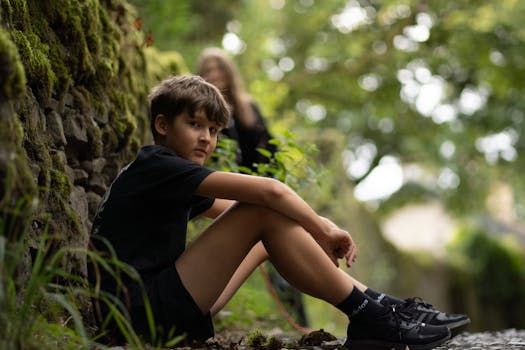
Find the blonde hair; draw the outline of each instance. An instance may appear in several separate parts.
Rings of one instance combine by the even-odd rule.
[[[221,48],[211,47],[203,50],[198,60],[197,69],[199,75],[202,76],[205,74],[205,68],[207,63],[211,60],[216,60],[226,76],[227,84],[227,88],[223,91],[221,91],[228,102],[231,106],[242,126],[246,128],[250,128],[255,127],[256,121],[256,117],[250,104],[251,98],[245,90],[242,78],[234,62]]]

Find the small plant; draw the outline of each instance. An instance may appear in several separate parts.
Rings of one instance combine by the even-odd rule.
[[[245,342],[247,346],[257,349],[266,350],[273,350],[282,349],[285,345],[282,340],[274,336],[266,337],[259,329],[251,330],[246,338]]]
[[[318,151],[314,144],[301,145],[296,142],[297,135],[289,131],[285,131],[281,137],[272,139],[268,142],[278,148],[274,154],[267,150],[259,147],[257,151],[269,160],[265,163],[261,163],[255,164],[255,170],[241,166],[236,163],[237,156],[236,151],[238,148],[235,140],[224,138],[220,139],[213,155],[213,162],[210,166],[221,171],[238,172],[253,175],[266,176],[276,178],[295,189],[307,186],[318,181],[319,175],[318,165],[314,162],[313,157]]]
[[[282,340],[274,336],[270,336],[272,337],[268,337],[267,341],[264,347],[268,350],[277,350],[283,348],[284,345]]]
[[[265,345],[267,341],[267,337],[259,330],[258,329],[254,329],[249,332],[247,336],[245,341],[246,345],[252,347],[256,348],[260,348],[264,346]]]

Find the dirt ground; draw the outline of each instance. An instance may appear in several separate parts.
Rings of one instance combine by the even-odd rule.
[[[343,346],[344,339],[339,339],[328,333],[318,330],[309,335],[304,336],[280,333],[277,330],[275,335],[263,334],[256,332],[223,331],[217,334],[216,337],[203,344],[196,345],[193,347],[178,348],[187,350],[192,349],[217,350],[247,350],[251,349],[262,350],[294,349],[317,350],[333,350],[337,349],[346,350]],[[503,331],[472,333],[466,332],[461,334],[450,340],[442,346],[435,348],[435,350],[525,350],[525,330],[508,329]],[[352,348],[347,350],[391,350],[386,348],[378,349],[356,349]],[[404,350],[410,350],[407,346]]]

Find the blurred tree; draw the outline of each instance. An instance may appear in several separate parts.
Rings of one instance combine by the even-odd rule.
[[[240,2],[224,30],[223,45],[235,54],[242,70],[256,96],[262,100],[284,85],[286,93],[268,114],[274,114],[274,121],[284,118],[289,122],[281,124],[296,130],[315,128],[321,133],[325,128],[335,127],[347,136],[345,158],[349,174],[358,183],[367,177],[376,166],[389,157],[404,166],[411,166],[412,174],[405,172],[405,183],[411,184],[402,194],[441,198],[451,210],[459,214],[485,210],[485,200],[494,180],[503,180],[515,189],[516,203],[520,203],[524,193],[520,174],[525,165],[524,157],[518,152],[525,145],[521,135],[523,130],[525,58],[523,54],[525,36],[521,27],[521,19],[525,11],[525,3],[513,0],[476,2],[466,1],[364,1],[263,0]],[[523,218],[523,207],[517,206],[516,211]]]

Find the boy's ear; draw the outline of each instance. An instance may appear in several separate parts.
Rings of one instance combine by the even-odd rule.
[[[167,134],[169,125],[167,118],[162,114],[158,114],[155,118],[154,123],[155,129],[157,133],[163,136]]]

